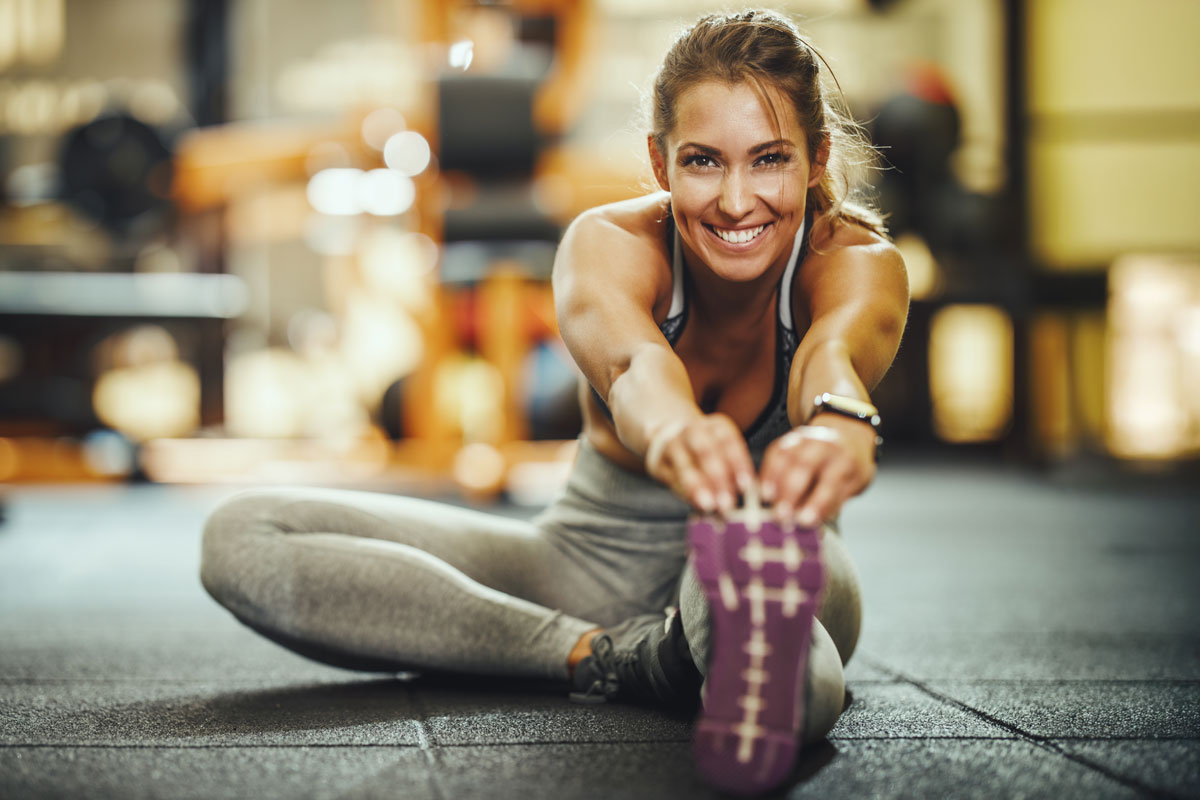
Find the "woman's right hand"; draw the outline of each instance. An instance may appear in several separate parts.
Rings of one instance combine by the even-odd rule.
[[[695,508],[705,513],[729,514],[738,506],[738,495],[748,490],[755,480],[754,466],[745,440],[735,422],[727,415],[715,413],[663,425],[650,437],[645,459],[645,467],[648,474],[668,487]]]

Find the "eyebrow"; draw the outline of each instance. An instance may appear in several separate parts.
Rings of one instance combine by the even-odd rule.
[[[780,147],[789,148],[795,148],[794,143],[786,139],[778,139],[762,143],[750,148],[747,152],[748,155],[754,155],[767,150]],[[720,149],[694,142],[688,142],[680,145],[679,149],[693,149],[708,155],[718,156],[723,154]]]

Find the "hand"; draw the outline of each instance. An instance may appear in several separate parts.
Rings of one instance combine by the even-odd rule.
[[[702,512],[728,514],[736,508],[738,494],[750,488],[754,480],[754,467],[744,437],[734,421],[725,414],[711,414],[663,426],[651,436],[645,459],[647,473],[673,490],[677,495]]]
[[[874,451],[875,431],[864,423],[832,415],[819,415],[821,424],[796,428],[771,444],[764,457],[761,473],[763,501],[772,504],[774,512],[783,524],[811,528],[836,515],[845,501],[865,489],[875,475]]]

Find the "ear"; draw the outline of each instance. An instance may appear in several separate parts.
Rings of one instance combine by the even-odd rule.
[[[658,148],[655,138],[652,134],[647,134],[647,143],[653,171],[657,182],[661,189],[665,191],[670,191],[665,160],[665,155]]]
[[[822,138],[821,143],[815,155],[810,164],[810,178],[807,185],[809,189],[818,185],[825,173],[830,153],[830,148],[831,144],[830,137],[827,135]]]

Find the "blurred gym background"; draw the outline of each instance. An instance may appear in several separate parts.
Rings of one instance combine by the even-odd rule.
[[[640,98],[672,35],[712,4],[695,0],[519,0],[471,3],[419,0],[0,0],[0,481],[339,482],[540,504],[562,481],[579,426],[576,372],[557,335],[548,278],[556,241],[571,218],[588,207],[641,193],[650,185]],[[876,393],[890,452],[974,453],[1050,468],[1193,470],[1200,447],[1200,3],[1183,0],[1131,4],[1114,0],[798,0],[761,4],[797,15],[836,70],[848,102],[884,152],[874,185],[910,269],[913,297],[910,325],[897,363]]]

